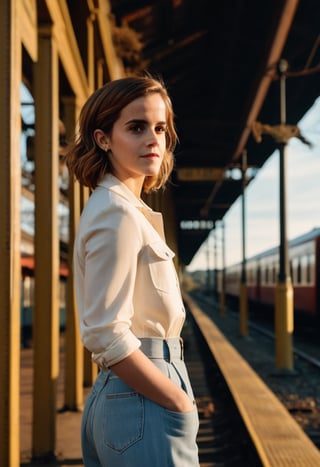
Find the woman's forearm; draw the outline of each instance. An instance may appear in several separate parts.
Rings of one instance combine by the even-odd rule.
[[[139,349],[121,361],[111,367],[111,370],[127,384],[144,396],[150,399],[168,409],[179,412],[187,412],[193,410],[193,404],[187,394],[173,382],[153,364],[153,362]]]

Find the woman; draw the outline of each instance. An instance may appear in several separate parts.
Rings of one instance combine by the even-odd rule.
[[[67,155],[69,171],[84,185],[90,187],[93,191],[82,213],[74,248],[74,272],[82,340],[101,370],[86,403],[82,424],[82,445],[84,462],[87,467],[190,467],[199,466],[196,442],[198,416],[190,384],[184,363],[180,331],[186,318],[177,277],[172,260],[173,254],[164,241],[161,214],[152,211],[140,198],[142,192],[149,192],[165,185],[173,166],[173,151],[176,141],[171,102],[163,84],[149,76],[125,78],[113,81],[98,89],[88,100],[81,111],[78,134]]]

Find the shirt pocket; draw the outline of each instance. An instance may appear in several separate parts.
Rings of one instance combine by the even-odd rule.
[[[156,289],[166,293],[172,293],[172,291],[177,289],[178,284],[178,280],[175,268],[172,260],[175,255],[171,249],[165,244],[161,242],[154,242],[147,245],[147,259],[152,282]]]

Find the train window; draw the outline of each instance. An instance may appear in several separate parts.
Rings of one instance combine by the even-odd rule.
[[[311,282],[311,266],[309,260],[309,258],[307,258],[306,273],[306,281],[309,285]]]
[[[302,280],[302,273],[300,260],[298,260],[297,269],[297,283],[300,284],[301,284]]]
[[[268,284],[269,280],[269,270],[268,265],[265,270],[265,283]]]
[[[256,284],[259,288],[261,284],[261,268],[259,264],[256,272]]]
[[[302,284],[306,284],[309,282],[308,275],[308,258],[305,254],[304,256],[302,256],[300,261],[301,269],[301,282]]]
[[[290,261],[290,276],[292,280],[292,284],[293,283],[295,282],[294,273],[294,269],[292,261]]]
[[[255,281],[255,272],[252,266],[250,269],[250,284],[253,285]]]
[[[265,271],[264,267],[261,267],[260,274],[261,274],[260,278],[261,276],[261,284],[264,284],[265,282]]]
[[[307,257],[307,258],[306,279],[308,284],[313,284],[314,280],[314,272],[315,260],[315,256],[316,255],[312,254]]]
[[[276,265],[273,265],[272,270],[272,281],[274,285],[277,281],[277,272]]]
[[[301,269],[300,258],[293,258],[292,263],[292,268],[291,275],[293,284],[301,284]]]

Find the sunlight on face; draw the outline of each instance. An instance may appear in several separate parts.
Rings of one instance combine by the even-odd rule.
[[[167,129],[166,118],[166,106],[160,94],[154,93],[134,100],[123,109],[118,120],[114,124],[111,135],[108,139],[109,156],[115,176],[128,185],[136,194],[140,194],[145,176],[156,176],[160,169],[166,148],[166,133]]]

